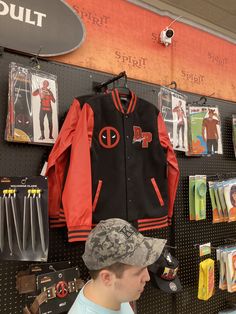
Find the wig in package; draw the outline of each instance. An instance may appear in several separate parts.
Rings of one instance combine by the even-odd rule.
[[[232,117],[232,134],[233,140],[234,152],[236,158],[236,114],[233,114]]]
[[[6,141],[31,143],[36,144],[53,144],[57,138],[58,132],[58,99],[57,76],[29,67],[20,65],[12,62],[9,67],[9,82],[8,105],[8,111],[5,134]]]
[[[227,184],[225,184],[224,189],[224,195],[227,208],[228,212],[228,220],[229,222],[236,221],[236,181],[234,178],[233,180],[229,180]]]

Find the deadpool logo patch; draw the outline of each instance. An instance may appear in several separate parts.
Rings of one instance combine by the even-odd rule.
[[[133,143],[138,143],[136,142],[142,143],[142,148],[148,148],[150,142],[152,142],[152,133],[150,132],[143,132],[141,128],[138,126],[133,126],[133,133],[134,131],[133,139]]]
[[[65,298],[68,294],[69,290],[68,292],[68,286],[66,282],[65,281],[61,281],[57,283],[55,288],[56,292],[56,296],[59,298]]]
[[[113,128],[115,127],[107,126],[109,127],[105,127],[100,131],[99,136],[99,143],[105,148],[109,149],[113,148],[117,146],[120,140],[120,135],[117,129]]]

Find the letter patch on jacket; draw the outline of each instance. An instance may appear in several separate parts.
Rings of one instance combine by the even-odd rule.
[[[99,142],[103,147],[108,149],[113,148],[118,145],[120,139],[120,135],[118,131],[118,130],[113,127],[109,126],[102,128],[101,131],[99,133]]]
[[[133,126],[134,135],[133,138],[133,143],[140,142],[142,142],[142,148],[148,148],[148,144],[152,141],[152,133],[150,132],[142,132],[142,130],[141,128],[137,126]]]

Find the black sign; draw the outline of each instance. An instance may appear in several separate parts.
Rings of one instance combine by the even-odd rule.
[[[15,50],[37,55],[40,50],[39,56],[52,56],[61,55],[73,51],[81,45],[85,37],[85,30],[82,22],[79,16],[73,11],[71,7],[61,0],[0,0],[0,46]]]

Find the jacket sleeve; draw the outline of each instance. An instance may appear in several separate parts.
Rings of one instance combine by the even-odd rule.
[[[170,225],[171,223],[171,219],[173,214],[173,210],[174,204],[175,199],[178,186],[179,176],[179,171],[177,159],[169,138],[164,121],[163,120],[161,113],[159,113],[157,119],[158,132],[160,142],[162,147],[166,150],[167,158],[167,165],[168,187],[168,196],[169,200],[168,207],[168,221]]]
[[[61,198],[63,187],[64,182],[66,175],[67,163],[69,159],[69,149],[71,145],[74,133],[80,116],[81,110],[81,105],[78,99],[75,98],[71,105],[53,148],[49,156],[47,166],[46,175],[48,178],[48,200],[50,223],[50,227],[61,227],[65,225],[64,212],[61,205],[62,201]]]
[[[73,139],[72,143],[69,168],[63,192],[62,199],[68,231],[68,238],[69,242],[82,241],[86,240],[92,225],[92,186],[91,171],[90,148],[94,124],[94,115],[91,108],[87,103],[83,107],[76,132]]]

